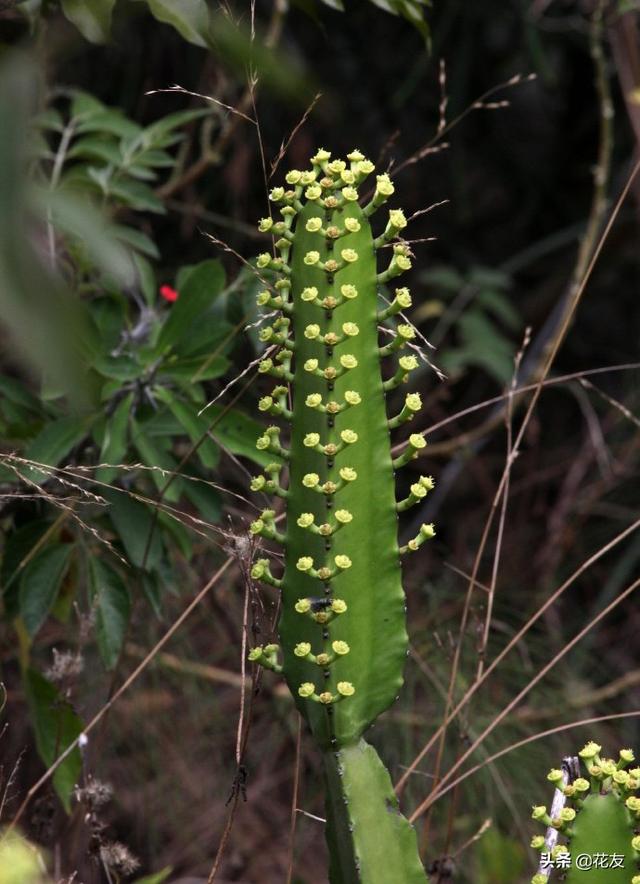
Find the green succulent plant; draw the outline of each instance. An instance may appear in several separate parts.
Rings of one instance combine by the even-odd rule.
[[[557,787],[551,808],[541,805],[533,807],[532,818],[547,827],[546,835],[533,836],[531,846],[542,854],[538,873],[531,879],[533,884],[544,884],[555,875],[562,875],[567,884],[639,884],[640,837],[636,834],[640,826],[640,767],[630,767],[636,758],[630,749],[622,749],[617,760],[604,757],[598,744],[590,742],[578,753],[586,769],[586,776],[568,776],[566,769],[552,769],[546,778]],[[574,766],[580,767],[577,757]]]
[[[420,476],[404,500],[396,501],[395,470],[419,455],[427,444],[421,434],[410,435],[400,456],[392,458],[390,431],[412,420],[422,404],[418,393],[408,393],[398,415],[388,418],[385,395],[405,382],[419,362],[410,349],[415,332],[409,323],[400,323],[385,344],[379,341],[379,326],[412,305],[408,288],[398,288],[388,305],[379,298],[379,288],[412,267],[410,248],[401,235],[408,222],[400,209],[391,209],[384,231],[374,237],[370,219],[395,191],[388,174],[378,175],[369,201],[362,205],[358,187],[374,172],[374,165],[356,150],[340,161],[322,149],[312,158],[310,171],[289,171],[285,187],[274,187],[270,195],[283,220],[263,219],[258,228],[275,236],[275,257],[268,252],[257,258],[258,271],[276,271],[277,282],[259,294],[257,304],[277,314],[260,338],[269,346],[259,370],[276,378],[276,387],[258,403],[261,411],[290,423],[288,450],[280,442],[280,426],[269,426],[256,444],[275,458],[250,487],[285,501],[286,528],[280,528],[275,509],[266,509],[251,526],[251,533],[284,545],[283,576],[275,576],[267,559],[255,561],[251,576],[281,589],[280,644],[253,648],[249,659],[282,674],[323,755],[327,794],[327,837],[330,850],[330,879],[333,884],[388,884],[392,873],[395,884],[426,881],[413,829],[400,813],[387,769],[362,734],[399,695],[408,647],[400,558],[434,536],[433,525],[422,524],[419,534],[401,549],[398,543],[398,513],[421,501],[434,486],[431,476]],[[395,371],[383,367],[388,356],[397,360]],[[378,270],[379,256],[390,256],[384,269]]]

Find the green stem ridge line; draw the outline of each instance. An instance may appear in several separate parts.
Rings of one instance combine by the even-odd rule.
[[[362,739],[363,732],[399,697],[408,647],[400,558],[434,535],[433,525],[422,525],[420,534],[400,550],[398,546],[398,513],[421,500],[434,485],[431,477],[421,476],[404,500],[396,502],[395,470],[419,455],[426,443],[421,434],[411,434],[401,457],[392,461],[390,431],[411,421],[421,406],[419,394],[408,393],[399,414],[389,421],[384,397],[405,382],[418,360],[402,352],[415,335],[411,326],[398,324],[392,344],[380,347],[378,327],[412,304],[407,288],[397,288],[391,307],[379,310],[377,289],[411,267],[410,249],[399,237],[407,222],[401,210],[391,210],[384,230],[375,240],[369,219],[394,191],[389,177],[379,174],[372,202],[361,208],[356,188],[375,168],[356,150],[343,161],[331,161],[327,151],[318,151],[308,172],[291,171],[285,178],[290,189],[274,188],[269,197],[280,209],[283,220],[262,219],[259,229],[275,233],[278,257],[259,255],[257,268],[277,271],[277,283],[257,296],[259,306],[280,311],[272,325],[261,330],[262,341],[280,346],[274,357],[263,361],[259,371],[277,379],[272,392],[260,400],[259,410],[291,422],[289,450],[282,446],[279,427],[268,427],[256,445],[279,458],[251,483],[253,490],[270,492],[286,500],[286,531],[275,531],[275,512],[267,509],[251,526],[252,533],[284,545],[284,572],[274,576],[266,558],[256,561],[252,575],[282,590],[279,644],[251,649],[250,659],[282,674],[323,755],[327,793],[327,836],[331,857],[331,884],[383,884],[392,861],[395,884],[417,884],[426,880],[412,827],[400,813],[387,772],[374,749]],[[378,251],[388,259],[378,268]]]

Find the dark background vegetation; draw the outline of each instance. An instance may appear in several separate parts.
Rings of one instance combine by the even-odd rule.
[[[409,215],[447,200],[411,223],[416,258],[411,276],[415,324],[438,348],[430,357],[448,376],[443,382],[425,365],[418,378],[425,404],[419,429],[449,420],[428,436],[427,467],[439,484],[424,510],[401,525],[408,538],[415,521],[436,521],[437,538],[412,558],[405,570],[412,646],[404,693],[371,734],[396,780],[441,721],[457,643],[463,642],[453,694],[459,700],[476,678],[499,523],[493,522],[462,636],[460,631],[473,561],[506,463],[505,408],[493,405],[458,419],[457,413],[506,391],[527,326],[532,334],[520,365],[518,384],[536,383],[555,344],[561,342],[549,378],[637,361],[640,320],[638,237],[639,178],[632,186],[564,335],[568,306],[637,157],[640,57],[636,3],[436,0],[425,12],[431,42],[407,20],[360,0],[340,11],[319,3],[257,3],[255,41],[250,42],[250,4],[214,9],[213,40],[202,47],[150,13],[145,3],[119,3],[105,44],[88,42],[54,4],[28,4],[32,22],[11,2],[0,13],[3,70],[2,223],[2,464],[0,503],[5,601],[0,650],[6,696],[0,740],[6,825],[61,746],[60,715],[66,700],[74,709],[71,736],[103,706],[229,555],[233,562],[167,644],[92,731],[82,758],[83,793],[66,814],[49,782],[34,796],[19,821],[23,832],[47,851],[53,881],[128,881],[172,867],[166,880],[205,880],[222,843],[218,882],[285,882],[290,862],[290,820],[296,764],[300,773],[298,809],[323,815],[317,757],[304,739],[296,762],[297,719],[284,687],[267,675],[245,696],[250,709],[240,778],[236,758],[248,525],[254,511],[246,498],[258,398],[268,388],[250,372],[217,401],[226,407],[207,462],[191,451],[200,429],[154,394],[164,384],[193,414],[256,359],[256,335],[241,332],[242,320],[255,321],[255,283],[234,252],[251,259],[270,244],[254,227],[267,208],[263,155],[267,171],[317,93],[323,93],[288,146],[273,183],[323,145],[339,156],[356,147],[397,175],[395,201]],[[631,367],[543,388],[511,473],[486,660],[490,661],[565,578],[638,517],[638,369]],[[550,799],[545,772],[589,738],[600,739],[613,754],[622,745],[639,746],[637,718],[631,717],[561,731],[506,754],[439,800],[417,826],[435,880],[499,884],[528,881],[532,873],[530,805]],[[47,212],[63,211],[29,195],[30,180],[49,193],[52,157],[26,163],[25,194],[14,194],[24,160],[14,149],[22,112],[52,107],[67,116],[69,88],[89,93],[143,127],[182,109],[211,109],[175,127],[185,140],[165,147],[182,168],[158,167],[147,185],[160,203],[151,212],[128,192],[98,195],[84,168],[59,191],[75,197],[72,229],[58,227],[55,269],[45,261]],[[638,607],[632,594],[554,666],[474,753],[468,765],[533,734],[583,718],[633,712],[639,708]],[[634,532],[583,573],[533,627],[448,730],[443,771],[567,642],[638,576],[640,540]],[[217,368],[192,385],[166,362],[157,370],[131,332],[141,320],[141,264],[134,279],[110,272],[109,262],[123,257],[104,220],[113,255],[78,248],[78,229],[101,230],[101,215],[81,215],[88,202],[109,220],[147,235],[147,306],[152,339],[189,294],[213,293],[195,320],[206,335],[196,348],[166,333],[180,359],[213,360]],[[88,355],[92,388],[79,406],[61,382],[43,393],[41,369],[70,349],[55,337],[60,310],[47,314],[58,286],[64,303],[83,302],[103,356]],[[132,425],[113,463],[152,465],[159,449],[165,464],[222,487],[194,500],[180,485],[171,502],[183,526],[152,516],[168,493],[141,468],[113,470],[92,482],[105,451],[105,422],[131,390]],[[297,814],[293,880],[310,884],[326,880],[322,823],[301,813]],[[402,800],[409,811],[423,800],[432,783],[434,751],[411,778]],[[42,441],[47,427],[81,415],[94,422],[51,452]],[[20,564],[38,542],[36,558],[52,543],[70,556],[55,583],[51,558],[23,576]],[[248,620],[268,634],[275,598],[258,588],[250,597]],[[6,455],[88,469],[59,479],[30,473]],[[29,578],[55,595],[40,613],[19,608],[14,589],[29,599]],[[150,501],[111,517],[107,483]],[[176,84],[242,110],[256,124],[192,95],[146,92]],[[141,863],[132,877],[104,849],[122,843]],[[99,808],[85,792],[92,779],[110,784],[113,797]],[[514,433],[522,423],[529,397],[512,403]],[[104,611],[94,592],[101,580],[114,590]],[[168,303],[157,292],[166,283],[179,289],[178,302]],[[112,353],[121,342],[131,361],[116,367]],[[260,68],[254,90],[247,92],[247,73],[253,62]],[[222,837],[232,808],[236,812],[228,840]],[[54,151],[61,133],[44,129]],[[55,673],[54,650],[68,655]],[[246,772],[246,795],[233,798]],[[402,169],[429,144],[435,149]]]

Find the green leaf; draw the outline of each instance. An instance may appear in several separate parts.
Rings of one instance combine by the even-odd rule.
[[[44,764],[49,767],[76,738],[81,734],[83,727],[80,719],[51,683],[35,670],[30,669],[25,673],[24,687],[31,715],[31,720],[34,730],[37,750]],[[81,758],[79,750],[75,748],[57,769],[53,775],[53,785],[66,811],[70,812],[72,792],[81,775]]]
[[[116,142],[107,140],[102,136],[94,135],[96,136],[87,136],[76,141],[67,154],[68,159],[83,158],[102,160],[106,163],[111,163],[117,166],[121,161],[121,156],[119,148]]]
[[[150,262],[140,255],[135,254],[134,257],[134,263],[136,267],[139,287],[148,305],[154,305],[157,299],[157,283],[154,269]]]
[[[68,565],[73,544],[52,544],[41,551],[26,565],[20,581],[19,598],[19,611],[28,632],[33,638],[44,622],[56,599]]]
[[[24,455],[26,459],[49,466],[57,466],[84,437],[87,433],[90,424],[87,419],[72,417],[64,417],[53,421],[46,426],[27,447]],[[25,467],[26,475],[34,481],[41,483],[48,479],[48,475],[34,467]]]
[[[199,459],[206,468],[213,469],[217,466],[220,454],[218,446],[208,436],[209,422],[206,418],[198,417],[196,410],[192,404],[188,405],[176,397],[166,388],[161,388],[156,391],[156,396],[167,405],[194,444],[200,443],[197,452]]]
[[[509,329],[516,330],[522,326],[522,321],[520,316],[507,297],[501,292],[487,289],[480,292],[476,297],[476,303],[488,311],[490,311],[504,323]]]
[[[225,281],[225,273],[219,260],[208,260],[192,267],[181,279],[179,285],[179,298],[172,306],[158,338],[158,350],[163,351],[170,346],[174,346],[188,333],[195,321],[205,313],[223,289]]]
[[[159,258],[160,254],[156,245],[147,235],[131,227],[120,225],[114,225],[111,229],[112,234],[120,241],[130,246],[136,251],[153,258]],[[136,267],[139,267],[136,260]]]
[[[116,198],[125,205],[136,210],[153,212],[157,214],[164,214],[166,211],[161,201],[149,186],[139,181],[129,179],[125,180],[111,181],[108,184],[109,195]]]
[[[119,536],[131,563],[137,567],[152,570],[160,561],[162,554],[162,546],[159,529],[148,506],[123,492],[107,491],[103,496],[110,502],[109,516]]]
[[[119,110],[106,108],[101,105],[101,110],[86,114],[76,128],[76,133],[81,134],[91,132],[112,134],[119,137],[130,138],[139,136],[142,131],[142,127],[130,120]]]
[[[128,448],[128,421],[134,394],[129,392],[120,402],[111,416],[106,422],[106,427],[102,443],[100,455],[100,461],[103,463],[120,464]],[[95,477],[98,481],[110,483],[118,474],[117,468],[103,467],[96,471]]]
[[[222,356],[196,356],[177,359],[175,361],[169,360],[163,365],[162,372],[182,385],[190,387],[195,383],[216,378],[224,375],[230,364],[230,360]]]
[[[7,376],[0,376],[0,393],[7,399],[16,404],[22,406],[26,409],[37,413],[41,411],[39,401],[23,384],[16,380]]]
[[[156,444],[147,434],[145,426],[132,420],[132,429],[133,443],[140,455],[144,464],[150,467],[159,468],[151,470],[150,475],[158,490],[163,493],[164,500],[174,503],[178,501],[183,489],[183,484],[180,478],[169,475],[175,470],[176,464],[174,458]],[[167,490],[163,491],[167,485]]]
[[[186,480],[184,490],[185,495],[197,508],[201,518],[215,524],[220,521],[222,510],[220,496],[216,490],[209,485],[203,482],[197,482]]]
[[[94,43],[104,43],[109,38],[112,11],[116,0],[61,0],[62,9],[65,15],[80,31],[87,40]]]
[[[150,144],[155,144],[178,128],[183,126],[192,121],[210,115],[212,110],[208,108],[204,109],[200,108],[175,112],[167,115],[158,120],[144,129],[144,142]]]
[[[23,562],[50,526],[49,522],[38,520],[29,522],[6,536],[2,553],[2,562],[0,568],[0,587],[3,597],[4,613],[8,619],[12,619],[19,615],[19,578],[21,574],[21,566]]]
[[[172,867],[167,867],[161,871],[136,880],[133,884],[162,884],[171,873],[172,871]]]
[[[127,588],[118,572],[95,556],[90,556],[89,561],[89,569],[91,593],[96,612],[96,627],[98,644],[101,656],[107,669],[113,669],[120,654],[129,620],[131,604]]]
[[[211,429],[212,436],[220,441],[220,444],[234,454],[246,457],[258,464],[264,466],[269,463],[277,462],[281,459],[273,454],[258,450],[255,446],[257,437],[264,433],[264,426],[236,409],[232,409],[222,416],[225,407],[214,405],[205,410],[203,415]]]
[[[169,24],[177,30],[185,40],[201,47],[206,47],[209,28],[209,15],[206,0],[182,0],[178,3],[173,0],[147,0],[150,11],[157,20]]]

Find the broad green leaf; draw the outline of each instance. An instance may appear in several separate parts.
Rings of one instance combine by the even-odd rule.
[[[81,119],[90,117],[107,111],[106,106],[93,95],[78,89],[72,91],[73,96],[71,106],[71,116],[74,121]]]
[[[216,378],[224,375],[230,364],[230,360],[223,356],[211,356],[204,355],[200,356],[172,359],[166,361],[163,366],[162,373],[167,375],[181,384],[190,387],[195,383]]]
[[[167,115],[145,128],[143,137],[146,143],[155,145],[160,140],[177,128],[181,127],[194,120],[211,115],[211,110],[207,108],[204,109],[200,108],[174,112]]]
[[[103,43],[109,38],[112,11],[116,0],[61,0],[62,9],[65,15],[80,31],[87,40],[94,43]]]
[[[158,520],[161,525],[163,530],[169,534],[184,557],[186,561],[190,561],[193,554],[193,547],[192,536],[189,530],[184,526],[180,520],[166,512],[158,511]],[[171,549],[173,544],[167,539],[167,546]]]
[[[8,619],[12,619],[19,615],[19,580],[23,567],[26,567],[26,559],[45,533],[51,527],[49,522],[34,519],[6,536],[2,552],[2,561],[0,567],[0,591],[3,597],[4,613]]]
[[[56,110],[52,108],[48,108],[33,118],[32,122],[34,126],[45,129],[62,133],[65,127],[64,121],[61,114]]]
[[[37,749],[44,764],[49,767],[82,732],[82,722],[70,706],[53,685],[34,669],[26,671],[24,688],[31,714],[31,722],[34,730]],[[60,765],[53,775],[53,785],[66,811],[70,812],[72,792],[79,779],[81,771],[81,757],[79,751],[76,747]]]
[[[35,439],[27,446],[24,457],[37,463],[50,466],[57,466],[85,436],[89,430],[90,422],[87,418],[65,417],[53,421],[45,426]],[[27,477],[39,483],[47,479],[48,475],[35,467],[24,467]]]
[[[89,567],[91,594],[96,613],[96,626],[98,646],[104,663],[107,669],[113,669],[120,654],[129,620],[131,604],[128,589],[117,571],[96,556],[90,556]]]
[[[281,460],[276,455],[258,450],[255,445],[257,437],[264,433],[264,426],[236,409],[229,410],[223,417],[224,407],[213,405],[204,411],[203,415],[211,429],[211,435],[220,442],[221,446],[234,454],[246,457],[262,466]]]
[[[198,444],[197,455],[204,466],[209,469],[213,469],[217,466],[220,454],[218,446],[208,436],[209,422],[206,418],[198,417],[193,404],[187,404],[176,397],[166,388],[161,388],[156,391],[157,398],[165,403],[180,423],[193,443]]]
[[[32,637],[36,634],[46,619],[56,599],[68,565],[73,546],[72,544],[53,544],[43,548],[25,567],[20,580],[19,597],[19,611],[28,632]]]
[[[174,458],[161,448],[146,432],[145,426],[132,420],[132,442],[139,453],[143,463],[149,467],[155,468],[149,473],[158,490],[163,493],[163,497],[166,501],[174,503],[178,501],[183,489],[183,484],[179,477],[174,477],[170,474],[175,470],[176,464]]]
[[[189,331],[194,322],[208,310],[224,287],[225,275],[221,263],[217,260],[208,260],[191,268],[181,278],[179,284],[179,298],[172,306],[158,338],[158,350],[163,351],[169,346],[175,346]]]
[[[130,496],[125,492],[106,491],[103,496],[110,502],[109,516],[119,536],[131,563],[137,567],[151,570],[156,567],[162,555],[162,546],[159,529],[150,507]]]
[[[159,258],[160,254],[156,245],[148,236],[140,231],[130,227],[121,225],[114,225],[111,229],[113,235],[120,241],[131,247],[138,252],[153,258]],[[133,256],[137,268],[138,263]]]
[[[96,112],[86,115],[76,127],[76,133],[81,134],[92,132],[109,134],[127,138],[136,137],[142,132],[142,127],[130,120],[120,111],[113,109],[108,109],[103,106],[100,112]]]
[[[106,422],[106,426],[101,448],[100,459],[101,463],[120,464],[128,448],[128,422],[134,394],[130,392],[122,399]],[[98,481],[110,483],[119,474],[116,468],[102,467],[96,471],[95,476]]]
[[[161,871],[136,880],[133,884],[162,884],[172,872],[172,867],[167,867]]]
[[[505,325],[512,330],[516,330],[522,326],[522,321],[520,316],[506,295],[499,291],[485,289],[476,296],[476,303],[492,313],[497,317],[502,320]]]
[[[106,140],[103,136],[92,135],[77,140],[70,149],[67,154],[67,159],[82,158],[95,159],[118,165],[121,159],[121,155],[118,145],[115,141]]]
[[[0,375],[0,392],[2,396],[14,403],[37,413],[41,411],[41,407],[38,399],[20,382],[5,375]]]
[[[114,197],[127,206],[139,211],[147,211],[163,215],[166,211],[161,201],[150,187],[139,181],[135,181],[130,179],[122,180],[113,181],[108,182],[108,190],[111,197]]]
[[[206,483],[185,480],[184,492],[186,497],[196,506],[202,519],[214,524],[220,521],[222,513],[222,508],[220,496],[216,490]]]
[[[158,292],[156,278],[154,269],[150,262],[140,255],[136,254],[134,257],[134,261],[136,268],[139,288],[143,295],[147,304],[150,306],[156,303]]]
[[[421,280],[433,287],[439,288],[449,292],[456,293],[465,285],[465,281],[461,274],[454,268],[444,265],[440,265],[432,268],[420,274]]]
[[[177,2],[173,0],[147,0],[149,8],[153,16],[161,22],[169,24],[177,30],[185,40],[201,47],[206,47],[209,28],[209,13],[205,0],[181,0]]]

